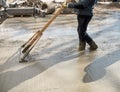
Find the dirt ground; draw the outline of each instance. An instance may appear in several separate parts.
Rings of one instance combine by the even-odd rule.
[[[81,52],[78,51],[78,44],[77,25],[76,14],[68,15],[61,15],[57,17],[57,18],[44,33],[42,37],[38,43],[32,51],[30,55],[30,61],[26,63],[19,63],[19,57],[20,55],[19,50],[20,46],[24,43],[37,31],[42,28],[51,16],[49,15],[45,18],[35,18],[31,17],[19,18],[11,18],[7,19],[4,23],[0,25],[0,83],[0,92],[120,92],[120,74],[118,70],[120,69],[120,14],[120,10],[116,8],[111,9],[107,9],[99,7],[95,7],[95,15],[90,23],[88,28],[88,32],[94,40],[95,40],[99,47],[97,51],[90,51],[86,47],[86,50]]]

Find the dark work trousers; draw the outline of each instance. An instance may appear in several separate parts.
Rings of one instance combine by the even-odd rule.
[[[83,41],[87,41],[85,42],[90,43],[92,40],[92,38],[87,34],[87,30],[88,24],[90,21],[92,17],[92,16],[78,15],[77,14],[78,26],[78,30],[77,28],[79,39],[79,43]]]

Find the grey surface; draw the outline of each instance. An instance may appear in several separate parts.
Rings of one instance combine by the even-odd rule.
[[[120,21],[119,23],[120,15],[120,10],[107,10],[109,9],[103,10],[102,8],[102,12],[100,12],[94,16],[88,28],[88,32],[94,39],[97,43],[99,47],[97,51],[89,52],[89,48],[88,44],[85,51],[81,52],[78,51],[78,41],[77,30],[76,32],[77,26],[76,15],[60,15],[51,25],[44,33],[42,37],[36,46],[33,50],[30,56],[30,61],[27,63],[19,63],[19,50],[16,52],[19,47],[25,42],[37,31],[43,27],[43,25],[49,20],[50,16],[45,17],[47,18],[15,18],[7,19],[0,27],[0,53],[1,51],[0,58],[0,92],[120,92],[120,75],[119,71],[120,67],[120,32],[119,34],[120,28]],[[103,15],[104,12],[104,17]]]

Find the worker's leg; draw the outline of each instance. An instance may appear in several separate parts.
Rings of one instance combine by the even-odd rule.
[[[85,20],[84,17],[78,15],[77,17],[78,23],[78,30],[77,28],[79,39],[79,50],[82,51],[80,50],[85,50],[86,44],[86,42],[84,38],[85,34],[85,30],[82,28]]]
[[[85,42],[86,42],[90,45],[90,49],[93,50],[97,49],[98,48],[94,41],[93,40],[87,33],[86,31],[87,31],[88,24],[90,21],[92,17],[93,16],[79,16],[78,14],[78,31],[79,37],[81,44],[80,45],[81,49],[80,47],[79,50],[85,49]],[[83,43],[83,44],[82,45],[82,43]]]

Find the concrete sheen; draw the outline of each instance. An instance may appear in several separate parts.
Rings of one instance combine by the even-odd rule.
[[[88,29],[88,33],[92,36],[97,43],[100,48],[96,51],[90,52],[86,47],[86,51],[80,52],[78,50],[78,43],[77,30],[76,32],[77,26],[76,15],[60,15],[51,25],[45,32],[40,40],[36,46],[31,53],[29,62],[25,63],[19,63],[19,55],[20,55],[17,51],[20,46],[24,43],[39,29],[41,29],[50,17],[48,15],[46,19],[40,18],[15,18],[7,19],[0,27],[0,85],[0,92],[120,92],[120,75],[119,71],[120,67],[120,26],[119,18],[120,20],[120,14],[119,10],[115,12],[111,10],[102,10],[103,12],[96,14],[90,24]],[[108,12],[103,15],[100,13]]]

